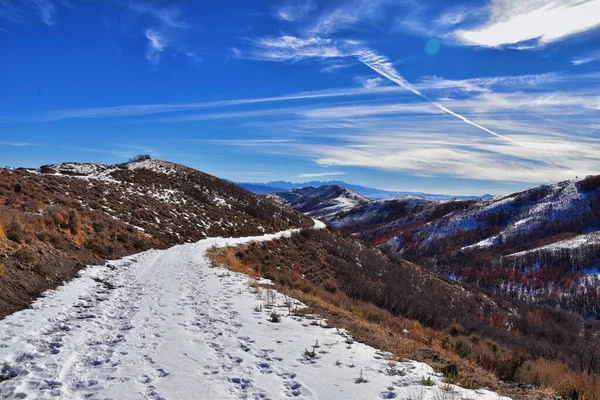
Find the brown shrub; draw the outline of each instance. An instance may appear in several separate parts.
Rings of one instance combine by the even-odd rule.
[[[323,286],[325,290],[331,293],[336,293],[338,289],[338,287],[336,283],[332,280],[331,279],[327,279],[323,282]]]
[[[58,227],[63,228],[67,225],[65,225],[66,219],[66,213],[62,207],[53,207],[49,209],[49,215],[51,216],[53,225]]]
[[[0,263],[0,277],[4,276],[6,268],[4,264]]]
[[[44,242],[50,244],[56,249],[60,250],[64,250],[68,248],[66,240],[58,232],[54,231],[45,231],[38,234],[38,238]]]
[[[68,215],[68,227],[71,233],[71,234],[75,235],[81,232],[81,217],[77,210],[71,210]]]
[[[21,223],[17,221],[12,221],[8,226],[6,230],[6,236],[8,239],[18,243],[20,243],[24,240],[25,236],[25,233],[23,227]]]
[[[464,327],[460,324],[456,322],[453,322],[446,328],[445,332],[454,337],[461,335],[465,335],[466,331]]]
[[[12,255],[13,258],[19,262],[22,269],[30,269],[34,264],[36,260],[36,255],[35,251],[28,246],[24,245],[18,248]]]
[[[514,381],[516,377],[517,373],[522,366],[527,360],[527,356],[522,350],[517,350],[512,352],[508,352],[502,356],[498,362],[497,367],[497,374],[500,379],[507,381]]]

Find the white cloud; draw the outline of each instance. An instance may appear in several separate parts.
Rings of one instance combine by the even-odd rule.
[[[303,173],[298,175],[299,178],[315,178],[319,177],[336,176],[346,175],[346,172],[322,172],[320,173]]]
[[[340,50],[332,39],[324,39],[317,37],[300,38],[286,35],[277,37],[266,37],[251,41],[253,47],[246,51],[238,49],[232,49],[236,57],[259,60],[278,61],[296,61],[308,58],[337,58],[344,57],[345,53]]]
[[[600,26],[600,0],[492,0],[489,10],[489,18],[484,23],[469,29],[460,29],[454,32],[454,36],[460,41],[466,44],[487,47],[499,47],[533,41],[539,46],[560,40],[573,35],[591,30]]]
[[[195,65],[198,65],[202,63],[203,62],[203,58],[195,52],[193,51],[187,51],[183,54],[185,54],[190,62],[191,63]]]
[[[382,85],[384,81],[383,79],[379,77],[374,77],[376,78],[365,78],[361,79],[362,86],[366,89],[372,89],[376,87],[378,87]]]
[[[149,41],[148,45],[148,49],[146,55],[147,60],[154,64],[159,63],[161,55],[164,50],[166,46],[165,41],[162,35],[158,32],[152,29],[147,29],[145,32],[145,36]]]
[[[452,12],[448,12],[443,14],[435,20],[435,23],[443,27],[454,26],[459,24],[465,20],[468,16],[463,12],[454,11]]]
[[[592,62],[599,61],[600,61],[600,51],[595,51],[574,59],[570,62],[574,65],[580,65]]]

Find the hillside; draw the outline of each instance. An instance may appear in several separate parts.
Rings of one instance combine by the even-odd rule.
[[[290,231],[281,234],[235,239],[209,239],[164,250],[143,252],[105,265],[87,268],[79,277],[36,302],[33,310],[23,310],[0,321],[3,344],[0,348],[0,398],[183,399],[271,399],[294,398],[308,399],[427,398],[471,398],[495,400],[509,400],[486,389],[464,389],[453,384],[426,364],[410,360],[396,360],[392,354],[358,342],[344,329],[334,329],[321,317],[305,314],[305,304],[276,292],[266,279],[258,281],[223,268],[211,266],[205,251],[223,245],[259,242],[290,235]]]
[[[600,294],[597,284],[598,244],[593,233],[600,228],[600,176],[541,186],[517,193],[488,199],[437,201],[421,198],[407,197],[363,203],[349,209],[322,215],[333,225],[378,245],[388,247],[409,260],[425,265],[454,279],[471,282],[526,302],[537,302],[555,305],[587,315],[597,315],[600,311],[599,305]],[[302,202],[320,204],[320,198],[304,198]],[[557,246],[562,251],[549,251]],[[567,245],[570,255],[565,255]],[[555,247],[547,247],[555,242]]]
[[[198,241],[207,237],[255,235],[311,225],[310,219],[222,180],[185,166],[158,160],[142,159],[131,163],[115,165],[72,163],[42,166],[39,170],[0,170],[0,317],[24,307],[44,290],[52,288],[76,275],[77,271],[86,264],[95,263],[152,248],[164,248],[175,244]]]
[[[216,249],[208,253],[215,263],[228,265],[232,270],[270,279],[278,290],[311,306],[319,315],[325,315],[332,324],[348,329],[356,339],[401,356],[427,362],[438,370],[452,364],[459,366],[458,382],[469,387],[488,386],[520,399],[544,399],[553,397],[547,394],[536,397],[530,385],[553,388],[565,398],[581,399],[577,394],[600,394],[596,375],[600,370],[600,339],[596,333],[599,327],[598,322],[585,320],[581,316],[545,306],[515,304],[485,293],[470,285],[450,280],[391,254],[386,254],[363,244],[350,236],[324,230],[305,230],[292,236],[265,243],[253,243],[224,250]]]

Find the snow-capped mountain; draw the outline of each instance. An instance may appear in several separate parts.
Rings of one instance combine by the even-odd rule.
[[[336,185],[330,185],[328,186],[295,188],[285,192],[276,193],[267,195],[267,197],[278,202],[311,216],[326,219],[330,219],[334,216],[342,212],[348,211],[360,205],[370,203],[369,199],[359,194],[352,190]]]

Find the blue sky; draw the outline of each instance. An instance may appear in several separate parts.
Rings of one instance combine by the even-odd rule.
[[[65,161],[120,162],[140,152],[189,165],[213,174],[238,181],[251,181],[337,179],[378,188],[456,194],[506,193],[546,182],[600,173],[600,0],[473,0],[469,1],[393,0],[324,1],[310,0],[257,1],[0,0],[0,165],[31,166]]]

